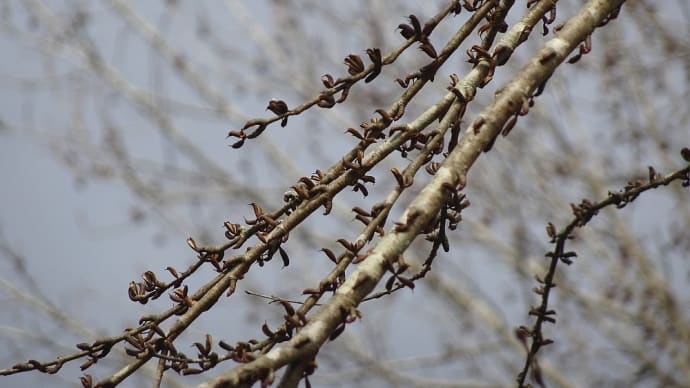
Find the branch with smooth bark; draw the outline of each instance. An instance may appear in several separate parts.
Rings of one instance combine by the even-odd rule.
[[[554,71],[597,27],[606,23],[617,11],[624,1],[591,1],[584,5],[580,13],[569,20],[558,32],[516,77],[501,89],[494,102],[478,115],[454,149],[448,156],[431,181],[411,203],[395,228],[384,236],[376,246],[368,253],[367,257],[336,291],[329,301],[318,310],[292,339],[253,361],[209,382],[208,386],[222,387],[253,383],[285,365],[314,357],[318,350],[336,328],[350,316],[355,315],[356,307],[374,288],[383,276],[390,263],[396,262],[413,240],[441,209],[453,192],[465,186],[468,172],[481,153],[489,149],[511,118],[527,106],[537,90],[544,85]],[[455,99],[446,117],[452,113],[453,108],[458,109],[463,102]]]

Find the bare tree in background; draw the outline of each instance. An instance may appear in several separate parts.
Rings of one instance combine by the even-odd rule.
[[[362,386],[686,386],[690,384],[690,310],[688,218],[689,150],[690,12],[687,2],[617,1],[559,2],[553,0],[424,2],[424,7],[397,1],[325,2],[164,2],[154,5],[118,0],[57,5],[31,0],[2,4],[2,31],[5,39],[38,54],[44,76],[33,80],[3,73],[2,83],[31,103],[24,113],[2,109],[2,136],[25,136],[45,145],[82,187],[97,182],[115,182],[137,198],[130,208],[131,223],[156,222],[163,238],[187,235],[191,253],[184,268],[158,261],[127,289],[131,300],[147,306],[120,334],[81,323],[62,309],[80,301],[53,301],[49,287],[25,269],[30,261],[6,239],[0,241],[3,259],[14,272],[14,280],[0,279],[20,328],[23,313],[54,325],[6,339],[4,379],[12,383],[32,372],[41,383],[55,385],[58,377],[79,373],[82,385],[225,386],[271,385]],[[82,338],[75,351],[65,351],[55,330]]]

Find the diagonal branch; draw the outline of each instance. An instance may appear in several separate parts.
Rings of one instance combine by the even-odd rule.
[[[407,228],[389,231],[367,257],[337,290],[334,294],[293,338],[253,361],[227,372],[208,382],[204,386],[227,387],[253,383],[270,373],[290,363],[313,358],[330,335],[373,289],[386,271],[386,263],[395,261],[411,243],[420,231],[438,212],[444,204],[450,191],[463,184],[470,169],[481,153],[490,147],[508,120],[517,112],[521,110],[525,102],[533,97],[533,93],[540,89],[566,57],[599,26],[605,23],[622,4],[623,0],[608,1],[602,0],[591,0],[560,29],[558,36],[548,41],[540,52],[517,74],[516,78],[505,86],[492,104],[479,114],[432,180],[413,201],[400,220]],[[459,109],[457,100],[451,108]]]

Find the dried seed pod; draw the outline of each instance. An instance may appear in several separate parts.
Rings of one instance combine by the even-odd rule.
[[[347,250],[351,252],[354,252],[354,247],[352,243],[342,238],[335,240],[340,244]]]
[[[415,289],[415,285],[413,281],[405,277],[401,276],[396,276],[397,279],[402,285],[411,289]]]
[[[374,176],[368,175],[364,175],[358,179],[366,183],[372,183],[372,184],[376,182],[376,180]]]
[[[372,216],[371,213],[364,210],[359,207],[355,207],[351,210],[354,212],[358,215],[360,215],[366,217],[370,217]]]
[[[438,58],[437,57],[437,53],[435,49],[431,43],[427,41],[419,46],[420,50],[422,51],[430,57],[434,59]]]
[[[328,93],[324,92],[319,96],[319,100],[317,101],[317,105],[320,107],[325,108],[329,108],[333,107],[336,103],[334,96]]]
[[[290,263],[289,258],[285,250],[281,247],[279,247],[278,250],[282,260],[284,268],[285,266],[286,268],[289,264]]]
[[[333,263],[338,264],[338,261],[335,255],[330,249],[324,248],[322,249],[321,249]]]
[[[284,101],[276,99],[271,99],[266,109],[271,111],[277,115],[280,116],[288,112],[288,108],[286,103]]]
[[[295,314],[295,311],[292,305],[287,301],[283,300],[279,300],[279,302],[283,307],[285,310],[287,315],[291,316]]]
[[[686,147],[683,147],[680,152],[681,156],[685,161],[690,163],[690,149]]]
[[[166,269],[171,275],[177,279],[178,279],[180,275],[179,274],[176,270],[176,269],[170,266],[169,265]]]
[[[422,31],[420,23],[418,19],[415,15],[411,14],[409,17],[410,22],[413,28],[414,34],[417,39],[420,39],[422,36]]]
[[[186,241],[189,247],[195,251],[199,251],[198,250],[197,246],[193,238],[189,237]]]
[[[369,225],[370,221],[367,217],[357,214],[355,217],[355,219],[361,222],[366,226]]]
[[[334,87],[335,85],[333,77],[329,74],[324,74],[321,78],[321,80],[324,86],[329,89]]]
[[[373,63],[374,67],[372,71],[365,79],[365,83],[369,83],[373,80],[380,74],[382,65],[381,53],[380,49],[376,48],[372,49],[370,48],[366,50],[366,52]]]
[[[329,215],[332,209],[332,200],[328,198],[327,197],[324,201],[323,205],[324,207],[324,211],[323,215]]]
[[[404,183],[404,179],[402,174],[401,174],[397,168],[392,168],[391,171],[393,174],[400,188],[404,188],[405,187]]]
[[[355,129],[353,128],[349,128],[344,132],[348,133],[357,138],[360,140],[364,141],[365,139],[365,137]]]
[[[344,59],[344,63],[348,66],[348,73],[353,76],[358,74],[364,71],[365,67],[363,62],[360,56],[355,54],[351,54]]]
[[[297,194],[298,197],[307,200],[311,197],[309,192],[304,185],[300,184],[296,185],[292,186],[293,191]]]
[[[400,28],[400,33],[405,39],[409,39],[414,37],[415,35],[414,28],[408,24],[403,23],[398,25],[399,30]]]
[[[341,96],[336,100],[336,103],[341,103],[345,101],[349,94],[351,83],[347,83],[349,84],[343,88],[341,92]]]
[[[658,177],[656,170],[651,166],[648,166],[648,170],[649,182],[651,183],[655,181]]]
[[[556,228],[553,223],[549,222],[546,227],[547,235],[552,238],[555,238],[556,236]]]
[[[385,109],[376,109],[374,113],[378,113],[381,117],[380,123],[381,122],[386,128],[393,121],[389,114],[388,113]]]

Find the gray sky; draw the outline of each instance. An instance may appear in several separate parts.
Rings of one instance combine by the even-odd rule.
[[[185,241],[190,235],[214,243],[222,242],[222,222],[252,217],[248,203],[259,194],[266,209],[278,206],[283,191],[301,176],[326,167],[353,144],[343,129],[356,125],[374,109],[346,108],[291,118],[288,128],[271,127],[262,137],[239,150],[230,149],[224,135],[250,117],[266,117],[265,104],[270,97],[284,98],[292,107],[320,91],[319,75],[344,71],[337,63],[297,71],[305,76],[288,78],[299,65],[290,59],[291,50],[305,56],[328,53],[338,57],[365,49],[367,39],[376,39],[362,18],[340,20],[354,34],[332,46],[265,40],[279,15],[271,2],[181,2],[174,12],[166,12],[161,2],[136,3],[136,12],[165,37],[173,50],[184,55],[213,90],[229,102],[224,113],[177,76],[167,61],[150,49],[123,17],[101,2],[74,2],[89,9],[88,37],[129,86],[118,89],[117,80],[92,75],[77,52],[61,47],[45,18],[34,31],[21,2],[10,2],[13,13],[5,15],[0,39],[0,121],[0,241],[25,257],[26,271],[36,283],[26,282],[10,260],[0,260],[0,278],[15,284],[21,292],[42,295],[68,317],[99,331],[93,335],[113,335],[136,324],[138,316],[163,310],[172,304],[164,298],[145,307],[127,300],[127,285],[149,269],[162,276],[167,265],[181,269],[195,260]],[[370,324],[353,328],[359,340],[377,339],[382,332],[409,339],[405,346],[374,348],[373,355],[385,358],[395,348],[397,359],[435,353],[447,337],[457,335],[453,312],[443,311],[440,301],[419,304],[427,292],[423,287],[391,297],[391,303],[367,310]],[[74,351],[74,344],[87,340],[84,333],[66,332],[49,323],[46,313],[35,313],[6,288],[0,292],[4,312],[0,320],[0,363],[5,367],[29,357],[44,360],[55,356],[55,349],[41,350],[42,335],[64,346],[62,353]],[[345,218],[316,217],[305,224],[306,241],[292,241],[293,260],[304,264],[281,269],[277,261],[249,276],[239,289],[289,293],[296,298],[300,293],[279,279],[302,276],[317,283],[327,263],[315,264],[318,247],[333,242],[332,231],[357,231],[350,214]],[[208,329],[227,334],[227,316],[235,314],[248,320],[233,323],[230,338],[240,340],[259,335],[252,319],[280,321],[281,311],[240,293],[219,312],[215,311],[190,332],[189,342],[200,340]],[[469,289],[478,289],[496,298],[505,297],[495,285],[510,283],[516,275],[508,269],[500,271],[486,264],[489,257],[469,241],[462,251],[439,258],[435,266],[477,274],[456,280]],[[190,173],[203,169],[175,146],[175,137],[159,129],[147,113],[129,104],[125,91],[136,93],[141,90],[151,92],[159,110],[170,114],[172,124],[181,136],[204,151],[204,158],[222,170],[200,178]],[[113,155],[107,151],[109,125],[116,129],[147,183],[164,185],[165,198],[156,198],[157,192],[135,192],[113,166]],[[511,143],[498,143],[504,153],[480,159],[476,180],[500,180],[513,169],[516,175],[531,171],[529,161],[509,159]],[[596,105],[590,94],[603,92],[594,81],[580,81],[579,87],[563,92],[561,79],[553,79],[534,111],[545,108],[540,101],[571,94],[585,105]],[[630,212],[633,226],[649,233],[648,224],[673,211],[673,202],[652,201]],[[588,138],[606,118],[606,112],[594,111],[580,120],[566,136],[573,143],[603,138]],[[304,39],[333,34],[316,10],[304,17]],[[625,151],[616,161],[639,163],[631,170],[644,171],[647,163],[671,164],[657,155]],[[524,322],[524,295],[515,294],[502,312],[516,325]],[[3,378],[3,384],[15,386],[56,381],[34,372]],[[63,21],[73,17],[74,5],[45,2]],[[65,386],[73,386],[81,372],[71,363],[60,374]],[[400,42],[393,28],[409,12],[395,9],[386,42]],[[539,131],[533,142],[552,142],[547,125],[521,129]],[[199,20],[207,20],[215,35],[205,39],[198,36]],[[358,194],[346,193],[341,206],[346,210],[362,201]],[[596,172],[610,167],[582,158],[582,170]],[[432,316],[438,331],[416,336],[424,331],[423,316]],[[530,259],[542,254],[547,245],[543,239],[531,246]],[[479,203],[468,210],[475,221],[480,220],[484,210]],[[500,209],[502,199],[487,196],[473,202],[486,202]],[[253,193],[236,186],[222,184],[232,181],[254,185]],[[579,201],[583,190],[577,185],[566,201]],[[444,91],[447,74],[432,86],[434,92]],[[417,315],[395,308],[410,302]],[[236,86],[240,80],[259,86],[249,90]],[[528,228],[542,229],[546,219],[537,219]],[[512,72],[497,74],[494,89]],[[596,273],[595,260],[590,262],[579,267]],[[431,14],[419,1],[414,12]],[[355,89],[352,99],[372,98]],[[371,87],[395,90],[377,80]],[[132,221],[137,214],[143,214],[142,221]],[[205,278],[191,281],[199,287]],[[512,207],[515,213],[531,211]],[[513,233],[509,225],[500,232]],[[682,132],[678,139],[688,142]]]

